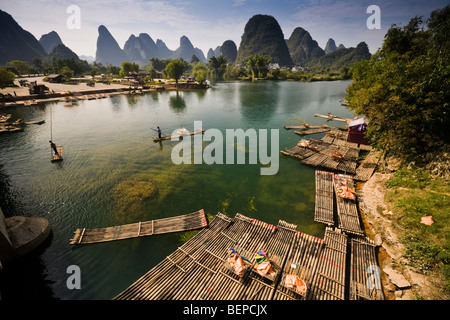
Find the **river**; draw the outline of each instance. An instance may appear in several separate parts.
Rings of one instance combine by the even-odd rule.
[[[0,204],[7,218],[14,215],[43,217],[49,220],[52,228],[52,236],[40,250],[3,271],[0,281],[0,291],[4,300],[13,299],[112,299],[182,244],[180,234],[168,234],[104,243],[79,246],[68,245],[76,228],[97,228],[162,218],[189,213],[203,208],[206,213],[213,215],[220,211],[232,217],[239,213],[276,225],[279,219],[296,224],[299,231],[323,238],[324,225],[314,222],[314,168],[304,165],[296,159],[279,155],[279,167],[276,175],[260,175],[261,164],[188,164],[174,165],[171,155],[176,142],[166,141],[155,143],[152,139],[156,134],[154,130],[158,125],[166,136],[179,127],[193,130],[195,121],[201,121],[204,129],[218,129],[225,137],[226,129],[279,129],[279,150],[293,147],[302,138],[291,130],[284,130],[283,125],[296,125],[301,120],[311,124],[325,124],[325,119],[314,117],[315,113],[325,114],[329,112],[344,117],[352,117],[352,113],[338,102],[345,97],[345,90],[351,81],[320,82],[262,81],[257,83],[243,82],[219,82],[208,90],[148,93],[141,95],[118,95],[104,99],[80,101],[74,105],[63,102],[39,104],[29,107],[2,108],[0,112],[13,114],[11,121],[22,117],[26,121],[45,120],[45,124],[25,126],[23,132],[9,133],[0,135]],[[81,289],[69,289],[66,282],[70,275],[66,270],[71,264],[80,267]],[[55,164],[50,161],[50,136],[55,143],[64,147],[64,161]],[[231,149],[245,151],[247,156],[256,146],[234,144]],[[305,138],[320,138],[325,134],[315,134]],[[330,122],[329,125],[340,126],[341,122]]]

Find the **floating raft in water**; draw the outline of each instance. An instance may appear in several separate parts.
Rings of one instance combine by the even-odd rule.
[[[309,125],[305,123],[304,125],[295,126],[291,126],[285,125],[284,128],[287,129],[315,129],[329,127],[329,126],[325,124],[323,125]]]
[[[155,137],[154,136],[153,141],[156,142],[164,140],[171,140],[172,138],[176,139],[177,138],[183,138],[181,137],[186,136],[193,135],[199,133],[204,133],[205,130],[203,129],[199,129],[197,130],[196,130],[188,132],[182,134],[178,134],[170,136],[166,136],[159,138]]]
[[[87,244],[105,242],[159,234],[192,230],[206,227],[208,223],[203,209],[189,214],[166,218],[111,227],[94,229],[78,229],[74,232],[75,234],[74,238],[70,239],[70,244]]]
[[[344,118],[330,114],[326,115],[316,114],[313,116],[323,118],[330,120],[334,120],[348,123],[349,122],[353,120],[351,119]]]
[[[58,146],[56,147],[59,155],[56,155],[53,151],[52,149],[52,158],[51,160],[52,162],[61,161],[63,160],[63,148],[62,146]]]
[[[322,223],[329,225],[334,225],[334,182],[333,173],[317,170],[315,172],[316,191],[315,202],[315,212],[314,221]]]
[[[322,127],[320,128],[307,130],[301,131],[293,131],[297,134],[302,135],[307,135],[319,133],[327,132],[331,130],[332,128],[328,126],[324,127]]]

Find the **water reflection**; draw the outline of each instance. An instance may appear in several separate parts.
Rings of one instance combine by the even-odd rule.
[[[239,94],[241,103],[240,111],[245,120],[249,122],[252,127],[257,128],[256,124],[265,124],[272,116],[277,111],[279,95],[278,82],[274,82],[268,83],[251,83],[240,86]]]
[[[169,97],[169,105],[173,111],[179,114],[184,112],[186,107],[186,103],[182,93],[176,91],[176,94]]]

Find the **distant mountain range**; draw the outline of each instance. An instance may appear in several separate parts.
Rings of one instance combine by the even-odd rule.
[[[261,54],[271,57],[271,62],[277,63],[281,66],[290,66],[299,65],[319,69],[337,70],[345,66],[349,67],[355,61],[371,58],[366,44],[362,42],[355,48],[346,48],[341,44],[337,47],[334,40],[330,38],[324,49],[320,48],[317,41],[313,40],[309,32],[300,27],[296,28],[288,39],[286,39],[276,19],[268,15],[256,15],[249,19],[244,29],[239,49],[232,40],[226,40],[214,49],[210,48],[205,56],[201,49],[194,47],[189,38],[183,35],[180,39],[180,44],[178,48],[171,51],[160,38],[156,42],[146,33],[141,33],[137,36],[131,34],[122,49],[113,36],[103,24],[99,26],[95,58],[87,56],[78,57],[74,52],[64,45],[58,34],[54,31],[44,35],[38,41],[32,34],[25,30],[7,13],[0,9],[0,66],[12,60],[21,60],[32,63],[33,58],[48,59],[81,59],[106,65],[120,66],[123,61],[135,62],[142,65],[148,63],[150,58],[167,59],[173,59],[182,58],[189,62],[196,60],[206,63],[213,56],[226,56],[229,62],[245,63],[252,54]]]

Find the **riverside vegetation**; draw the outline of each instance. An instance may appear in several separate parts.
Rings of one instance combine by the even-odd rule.
[[[432,274],[441,280],[442,296],[450,296],[450,220],[448,208],[450,207],[450,156],[448,128],[450,124],[450,66],[450,5],[442,9],[434,11],[426,22],[420,17],[412,18],[407,26],[401,27],[394,25],[388,30],[382,47],[370,59],[356,63],[351,70],[353,82],[347,89],[348,108],[358,114],[364,114],[370,122],[367,133],[374,146],[384,151],[388,166],[396,162],[398,168],[386,184],[387,192],[385,196],[389,209],[394,213],[389,218],[400,231],[400,238],[406,249],[404,256],[409,264],[425,274]],[[421,217],[432,216],[434,223],[430,225],[421,224]],[[387,208],[378,208],[382,211]]]

